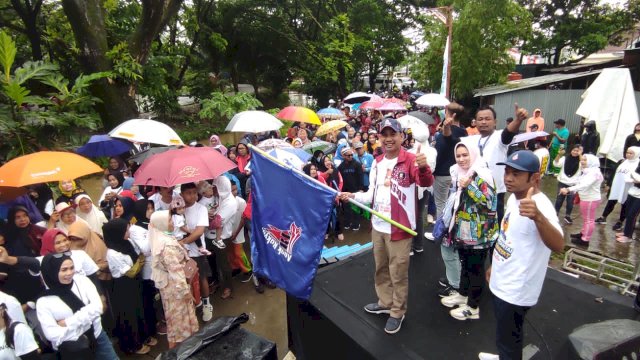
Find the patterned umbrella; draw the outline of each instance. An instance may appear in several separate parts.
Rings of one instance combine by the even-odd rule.
[[[332,153],[336,150],[337,146],[336,144],[330,142],[318,140],[317,140],[302,146],[302,149],[312,154],[316,151],[319,150],[326,154],[331,153]]]
[[[260,142],[257,146],[261,149],[265,151],[278,148],[283,149],[289,149],[294,147],[289,143],[284,140],[280,139],[268,139]]]
[[[334,108],[322,108],[324,109],[320,109],[317,113],[318,116],[325,119],[344,119],[345,117],[344,113],[338,109]]]
[[[331,120],[319,127],[315,134],[316,136],[320,136],[328,134],[336,130],[343,128],[348,125],[348,123],[342,120]]]

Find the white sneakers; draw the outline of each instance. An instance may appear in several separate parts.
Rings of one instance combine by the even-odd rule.
[[[465,304],[457,308],[450,311],[450,315],[455,319],[465,321],[463,320],[472,319],[479,319],[479,307],[475,309],[472,308]]]
[[[211,321],[213,313],[213,308],[212,304],[208,303],[210,304],[204,304],[202,308],[202,320],[205,322]]]
[[[499,360],[499,356],[498,355],[489,353],[482,352],[478,354],[478,359],[481,360]]]
[[[425,238],[431,241],[434,241],[435,239],[432,233],[430,232],[425,232],[424,235]]]
[[[452,295],[450,295],[442,298],[441,301],[442,305],[446,306],[447,307],[452,308],[459,305],[466,305],[467,299],[467,297],[461,295],[457,292],[453,290]]]

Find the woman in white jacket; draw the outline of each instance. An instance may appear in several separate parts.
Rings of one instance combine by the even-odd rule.
[[[577,184],[566,188],[560,189],[560,194],[564,195],[577,192],[580,197],[580,210],[583,221],[583,225],[580,233],[570,235],[572,243],[587,246],[595,227],[596,210],[601,201],[600,187],[603,180],[603,176],[599,168],[599,160],[596,156],[589,154],[584,154],[580,161],[582,171]]]
[[[60,353],[62,359],[118,359],[108,336],[103,330],[100,317],[103,311],[103,305],[95,286],[87,277],[75,273],[73,260],[67,253],[46,255],[43,259],[41,269],[43,279],[48,287],[43,296],[38,299],[36,305],[38,319],[42,327],[45,336]],[[87,349],[87,344],[91,345],[94,349]]]

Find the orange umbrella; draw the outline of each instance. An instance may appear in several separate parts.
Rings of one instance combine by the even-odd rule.
[[[276,116],[278,118],[283,120],[294,121],[309,123],[315,125],[323,125],[319,118],[317,114],[312,110],[304,107],[294,106],[288,106],[281,110]]]
[[[83,157],[74,153],[66,152],[42,151],[16,158],[8,162],[0,168],[0,186],[4,186],[19,187],[33,184],[75,179],[86,175],[103,171],[98,165]]]

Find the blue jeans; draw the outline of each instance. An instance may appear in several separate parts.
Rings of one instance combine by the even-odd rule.
[[[461,271],[461,265],[458,252],[456,248],[453,245],[448,247],[440,245],[441,253],[445,266],[447,280],[450,285],[456,289],[459,289],[460,285]]]
[[[116,353],[110,340],[106,333],[103,330],[96,339],[95,358],[98,360],[118,360],[119,358]]]

